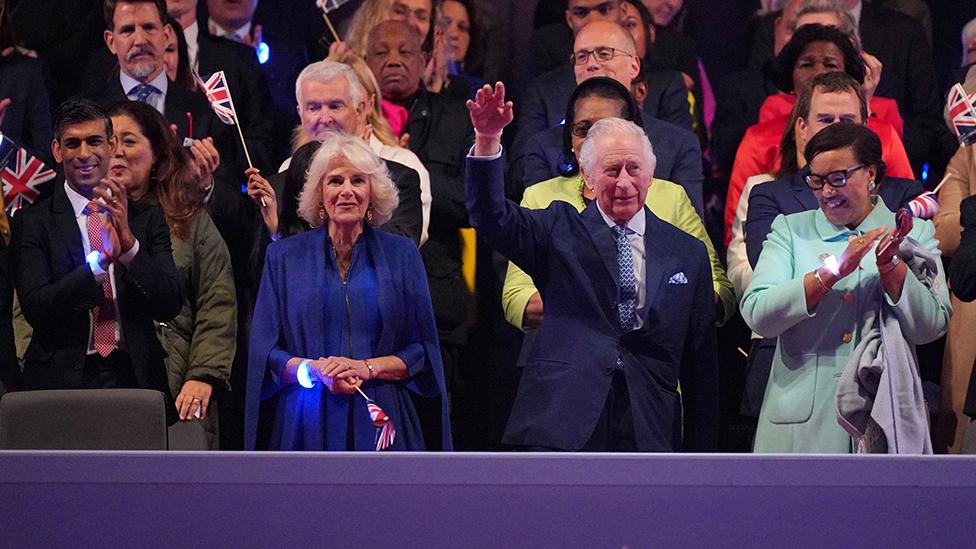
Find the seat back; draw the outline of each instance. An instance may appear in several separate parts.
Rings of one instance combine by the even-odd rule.
[[[167,450],[167,424],[164,395],[158,391],[143,389],[87,389],[83,390],[50,390],[7,393],[0,400],[0,449],[78,449],[101,450]]]
[[[964,432],[963,438],[960,450],[960,454],[976,454],[976,421],[971,421],[967,426]]]

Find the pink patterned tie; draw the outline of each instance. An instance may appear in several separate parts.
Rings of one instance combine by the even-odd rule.
[[[106,273],[102,282],[103,301],[93,309],[92,315],[93,321],[93,339],[95,351],[103,357],[107,357],[116,346],[116,324],[115,311],[112,301],[113,293],[110,276]],[[99,209],[99,204],[91,200],[86,207],[88,236],[91,250],[105,251],[101,228],[103,221],[103,216]]]

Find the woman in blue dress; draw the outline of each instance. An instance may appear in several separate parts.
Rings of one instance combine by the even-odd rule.
[[[247,390],[246,448],[282,450],[374,450],[377,431],[357,387],[385,411],[396,430],[393,450],[425,450],[425,433],[432,446],[450,450],[450,434],[441,361],[424,267],[413,241],[374,229],[387,221],[398,204],[396,189],[383,163],[364,141],[352,136],[337,135],[326,140],[312,160],[299,202],[299,215],[315,229],[271,244],[268,249],[252,323]],[[440,409],[440,422],[426,422],[425,428],[439,432],[424,433],[417,407]]]

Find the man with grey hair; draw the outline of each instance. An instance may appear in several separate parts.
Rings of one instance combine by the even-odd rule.
[[[325,60],[310,64],[299,74],[295,86],[297,109],[301,123],[300,142],[322,141],[331,134],[339,132],[359,137],[368,143],[373,151],[384,160],[400,196],[400,204],[391,223],[398,227],[394,231],[410,237],[419,245],[426,241],[426,232],[429,219],[430,191],[428,172],[413,153],[403,148],[387,146],[380,142],[367,122],[367,106],[362,87],[353,69],[347,65],[333,61]],[[270,188],[254,177],[249,184],[249,192],[259,205],[268,231],[273,235],[277,233],[276,216],[269,209],[276,208],[281,201],[277,199],[283,191],[286,173],[293,158],[287,158],[276,175],[267,182]]]
[[[596,199],[580,214],[572,205],[557,200],[544,210],[525,210],[504,198],[501,132],[512,120],[512,103],[504,100],[504,84],[498,83],[494,89],[487,85],[467,104],[475,131],[475,144],[466,161],[466,202],[472,225],[479,231],[479,237],[531,275],[546,300],[546,316],[525,367],[503,442],[519,449],[541,451],[714,451],[718,443],[718,376],[711,269],[704,243],[656,217],[644,204],[656,160],[650,143],[640,126],[612,117],[594,123],[580,149],[580,163],[585,185],[593,189]]]

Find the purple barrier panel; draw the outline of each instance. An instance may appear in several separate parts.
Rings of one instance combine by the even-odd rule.
[[[570,454],[450,454],[47,452],[0,452],[0,547],[285,547],[492,547],[807,546],[971,547],[976,539],[976,523],[968,512],[976,498],[976,457],[646,455]]]

